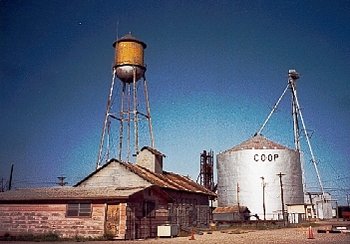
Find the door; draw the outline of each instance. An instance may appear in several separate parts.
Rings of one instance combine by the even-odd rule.
[[[120,216],[119,205],[107,205],[106,223],[106,227],[105,232],[107,237],[113,239],[117,238],[119,233],[119,228]]]

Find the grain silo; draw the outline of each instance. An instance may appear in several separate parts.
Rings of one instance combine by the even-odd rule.
[[[278,219],[282,218],[282,207],[282,195],[284,199],[284,204],[303,204],[304,200],[303,196],[302,175],[299,152],[295,150],[291,149],[267,139],[261,135],[257,135],[240,144],[217,155],[218,181],[218,206],[223,207],[237,205],[247,206],[253,215],[257,214],[262,219]],[[283,195],[280,193],[283,188]]]

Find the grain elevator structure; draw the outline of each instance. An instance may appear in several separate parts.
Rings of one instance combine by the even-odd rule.
[[[288,83],[282,94],[267,117],[263,124],[253,137],[229,149],[217,154],[218,185],[217,183],[218,197],[218,207],[243,206],[248,207],[252,215],[258,219],[271,220],[276,220],[280,219],[287,220],[290,213],[287,213],[287,206],[302,206],[303,211],[292,214],[306,218],[306,206],[304,202],[305,181],[304,176],[304,167],[301,161],[301,152],[300,140],[302,132],[306,140],[311,157],[311,161],[314,166],[320,188],[320,195],[322,195],[320,203],[320,212],[330,212],[325,208],[326,204],[325,195],[323,186],[317,165],[317,161],[312,148],[310,140],[310,135],[307,131],[301,110],[296,90],[296,82],[299,78],[299,74],[296,70],[292,69],[288,71]],[[293,123],[294,145],[293,149],[272,141],[261,135],[264,128],[277,108],[280,102],[288,90],[291,90],[292,100],[292,111]]]
[[[300,162],[299,152],[269,140],[261,135],[257,135],[232,148],[222,152],[217,155],[218,185],[218,206],[223,207],[236,205],[247,206],[253,216],[256,214],[262,219],[282,219],[282,214],[280,174],[281,172],[284,201],[287,204],[303,204],[304,200],[302,181],[302,174]]]

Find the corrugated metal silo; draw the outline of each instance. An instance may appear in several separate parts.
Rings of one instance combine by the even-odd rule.
[[[265,199],[266,219],[277,219],[282,212],[280,179],[277,174],[281,173],[286,174],[282,177],[284,197],[284,204],[304,204],[302,180],[302,175],[299,152],[271,141],[260,135],[258,135],[236,146],[217,155],[218,181],[218,203],[219,207],[231,206],[238,204],[248,207],[252,214],[257,214],[263,219],[263,182],[265,185]]]

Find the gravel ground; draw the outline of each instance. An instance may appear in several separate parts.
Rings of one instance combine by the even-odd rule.
[[[169,239],[170,238],[165,239],[163,238],[148,240],[137,241],[127,242],[134,244],[149,244],[153,243],[157,244],[186,243],[206,243],[210,244],[247,243],[317,243],[335,243],[340,244],[344,243],[350,244],[350,234],[345,234],[317,233],[316,228],[313,229],[314,239],[308,239],[308,228],[287,228],[285,229],[266,230],[250,231],[241,231],[246,233],[236,234],[240,231],[235,231],[223,233],[219,231],[216,231],[211,234],[207,234],[206,232],[202,235],[194,235],[195,240],[189,240],[189,237],[180,237]]]
[[[313,228],[313,235],[314,239],[308,239],[308,229],[304,227],[302,228],[290,228],[266,230],[243,230],[231,229],[223,231],[214,231],[210,235],[207,231],[202,235],[194,235],[195,240],[189,240],[191,237],[161,238],[144,240],[128,241],[104,241],[84,242],[84,244],[117,244],[121,243],[140,244],[157,244],[190,243],[227,244],[230,243],[292,243],[296,244],[303,243],[334,243],[341,244],[350,243],[350,233],[317,233],[318,228],[323,230],[332,226],[328,224]],[[32,242],[17,242],[16,243],[29,244]],[[1,244],[9,243],[12,244],[16,242],[0,242]],[[63,242],[66,243],[77,243],[75,242]]]

